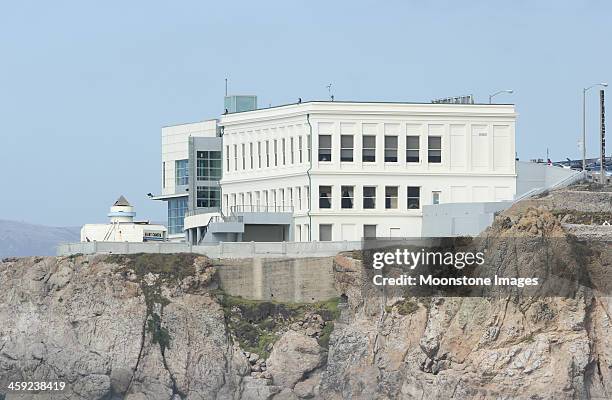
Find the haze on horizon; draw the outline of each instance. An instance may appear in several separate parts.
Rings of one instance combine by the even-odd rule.
[[[107,208],[123,193],[135,207],[140,219],[165,220],[165,203],[147,200],[146,192],[160,193],[160,168],[161,126],[219,117],[223,107],[224,79],[229,78],[229,93],[257,94],[260,107],[305,100],[328,99],[327,85],[331,83],[336,100],[405,101],[428,102],[433,98],[474,94],[478,102],[487,102],[489,94],[502,89],[514,89],[514,95],[500,95],[495,101],[516,103],[518,113],[517,148],[519,159],[544,158],[548,147],[552,159],[579,158],[577,143],[581,135],[582,88],[598,81],[612,81],[612,48],[608,42],[612,35],[612,4],[606,1],[449,2],[365,2],[361,1],[259,2],[166,2],[154,1],[87,3],[74,1],[36,2],[6,2],[0,5],[0,113],[2,120],[0,131],[0,218],[59,226],[74,226],[106,220]],[[598,94],[594,89],[588,94],[588,155],[599,155]]]

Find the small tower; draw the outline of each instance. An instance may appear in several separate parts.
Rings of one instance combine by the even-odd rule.
[[[111,223],[132,223],[135,216],[134,208],[122,194],[115,203],[110,208],[110,212],[108,213]]]

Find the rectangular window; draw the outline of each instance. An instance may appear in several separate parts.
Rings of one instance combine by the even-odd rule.
[[[219,187],[205,186],[197,186],[196,206],[199,208],[219,208],[221,204],[220,199],[221,192]]]
[[[298,147],[299,163],[301,164],[303,161],[303,145],[302,136],[299,136],[298,139]]]
[[[412,163],[418,163],[420,159],[419,155],[420,149],[420,136],[406,136],[406,162]]]
[[[175,182],[176,186],[184,185],[188,185],[188,159],[182,160],[175,160]]]
[[[363,237],[366,238],[376,238],[376,229],[377,225],[364,225],[363,228]]]
[[[197,151],[196,169],[197,181],[214,180],[221,180],[222,168],[221,151]]]
[[[341,186],[341,208],[346,209],[351,209],[353,208],[354,200],[354,186]]]
[[[428,136],[428,163],[441,163],[441,136]]]
[[[166,164],[164,161],[162,164],[162,188],[165,188],[166,186]]]
[[[294,152],[294,139],[292,136],[290,139],[290,163],[293,164],[295,163]]]
[[[262,155],[261,150],[262,152],[261,142],[257,142],[257,146],[258,160],[258,168],[261,168],[262,166]]]
[[[275,167],[278,166],[278,140],[274,139],[273,145],[274,155],[274,165]]]
[[[188,206],[188,197],[181,197],[177,198],[172,198],[168,199],[168,234],[182,234],[184,226],[184,219]]]
[[[269,167],[270,165],[270,145],[269,147],[270,140],[266,141],[266,167]]]
[[[226,147],[226,171],[229,171],[230,169],[230,148],[228,144]]]
[[[320,224],[319,227],[319,240],[322,241],[331,241],[332,239],[332,225],[330,224]]]
[[[307,162],[310,162],[311,160],[311,135],[307,135],[306,142],[307,140]]]
[[[249,143],[249,151],[250,165],[250,169],[252,169],[254,168],[254,164],[253,159],[254,158],[253,153],[253,142]]]
[[[411,186],[407,187],[407,208],[410,209],[419,209],[420,207],[420,187],[409,187]]]
[[[327,209],[331,208],[331,201],[332,187],[330,186],[319,186],[319,208],[323,209]]]
[[[364,135],[362,138],[362,162],[376,162],[376,136],[372,135]]]
[[[301,189],[300,187],[296,187],[297,206],[297,210],[301,210],[302,208],[302,204]]]
[[[282,159],[282,165],[286,165],[286,140],[287,139],[283,138],[281,143]]]
[[[376,187],[374,186],[364,186],[363,189],[363,208],[366,209],[375,209],[376,207]]]
[[[340,157],[342,162],[352,162],[354,158],[353,155],[354,148],[354,144],[353,135],[341,135],[341,153]]]
[[[245,145],[244,142],[241,146],[241,150],[242,164],[242,170],[245,170],[246,168],[246,156]]]
[[[432,204],[436,205],[439,204],[440,204],[440,194],[442,194],[438,191],[433,191],[432,194]]]
[[[398,142],[398,136],[385,136],[384,139],[385,150],[384,153],[384,158],[385,162],[397,162],[398,160],[397,156]]]
[[[233,145],[234,165],[234,171],[237,171],[238,169],[238,147],[235,143],[235,145]]]
[[[293,189],[291,188],[287,188],[288,201],[288,205],[291,207],[295,206],[294,205],[293,200],[294,202],[293,193]]]
[[[385,208],[388,209],[397,209],[398,207],[398,187],[396,186],[386,186],[385,189]]]
[[[319,156],[318,161],[332,161],[332,139],[331,135],[319,135]]]

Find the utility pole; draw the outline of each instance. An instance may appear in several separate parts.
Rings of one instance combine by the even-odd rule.
[[[600,139],[601,149],[600,172],[600,179],[602,185],[606,183],[605,166],[605,96],[603,88],[600,91],[600,110],[601,114],[600,127],[601,134]]]

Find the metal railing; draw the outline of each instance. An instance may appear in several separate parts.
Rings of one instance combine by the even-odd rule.
[[[241,212],[256,212],[279,213],[292,213],[294,209],[293,206],[285,205],[271,205],[251,204],[246,205],[240,205],[230,206],[230,213],[233,214]]]

